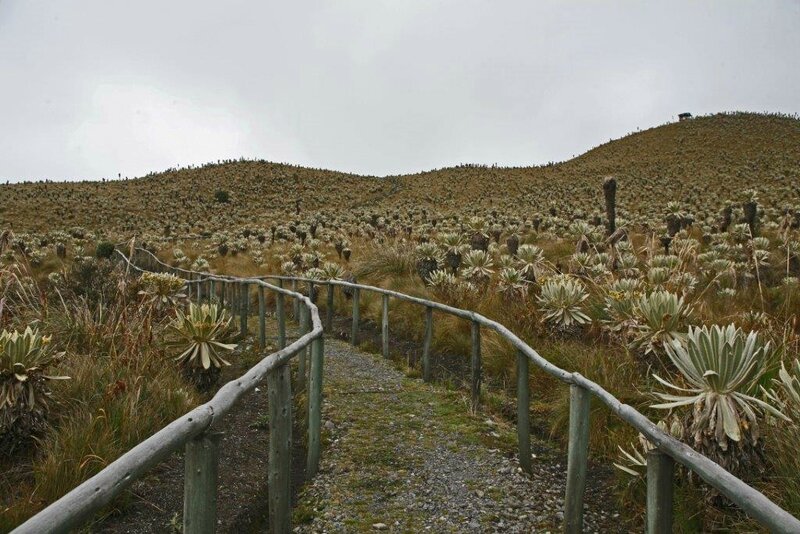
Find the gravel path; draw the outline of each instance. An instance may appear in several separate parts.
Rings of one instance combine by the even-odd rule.
[[[563,454],[534,439],[534,476],[523,475],[513,454],[516,441],[514,428],[483,416],[468,416],[468,403],[463,394],[409,379],[378,356],[361,352],[340,341],[326,340],[324,423],[325,445],[320,473],[303,491],[295,511],[295,531],[308,533],[377,531],[408,532],[537,532],[560,531],[566,467]],[[585,532],[623,532],[609,492],[590,472],[585,519]]]

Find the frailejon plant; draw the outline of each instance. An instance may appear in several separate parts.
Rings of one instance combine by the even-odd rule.
[[[540,296],[536,299],[543,316],[542,320],[552,329],[559,332],[571,332],[583,325],[590,323],[591,319],[582,309],[583,302],[588,298],[588,294],[580,281],[572,278],[559,276],[548,279],[543,285]]]
[[[339,280],[343,279],[345,275],[345,271],[339,264],[332,262],[324,262],[322,268],[322,278],[326,280]]]
[[[423,281],[428,280],[430,274],[438,269],[441,262],[440,251],[436,244],[432,243],[422,243],[416,247],[415,252],[417,273]]]
[[[487,251],[489,244],[488,226],[485,219],[481,217],[472,217],[469,222],[469,230],[471,234],[470,239],[470,246],[473,251]]]
[[[670,343],[675,340],[680,340],[685,336],[684,332],[691,316],[692,308],[686,304],[683,298],[667,291],[656,291],[640,296],[634,306],[634,314],[637,324],[633,333],[630,348],[647,355],[660,350],[664,343]]]
[[[638,434],[638,443],[633,443],[630,450],[625,449],[618,445],[619,455],[621,463],[614,463],[615,467],[624,472],[635,477],[639,477],[645,475],[647,464],[647,453],[655,448],[643,434]],[[656,426],[661,430],[669,433],[677,439],[682,439],[683,435],[683,428],[678,418],[672,417],[670,424],[665,420],[659,421]]]
[[[221,367],[231,364],[220,355],[235,349],[237,345],[223,342],[230,334],[230,325],[232,318],[227,316],[225,310],[215,304],[196,305],[191,303],[187,314],[178,309],[176,318],[170,325],[171,338],[167,345],[181,351],[175,359],[187,377],[201,389],[206,389],[215,383]]]
[[[773,380],[775,387],[770,390],[766,390],[762,388],[762,391],[773,404],[781,409],[784,414],[793,418],[794,424],[800,424],[800,360],[795,359],[787,370],[785,362],[781,362],[781,368],[779,372],[778,378]]]
[[[497,290],[507,302],[513,302],[524,301],[527,294],[528,285],[522,273],[516,269],[507,267],[502,269],[499,275]]]
[[[455,233],[446,233],[440,236],[442,245],[445,253],[444,260],[446,266],[454,273],[458,272],[462,262],[463,255],[470,247],[465,241],[461,234]]]
[[[788,419],[779,409],[759,398],[759,382],[768,366],[772,353],[771,343],[763,343],[756,332],[745,333],[734,325],[690,327],[685,339],[673,339],[663,344],[669,358],[681,374],[684,383],[676,384],[653,374],[654,378],[662,385],[677,393],[657,392],[656,396],[665,402],[652,406],[658,409],[681,410],[691,407],[683,419],[687,438],[692,446],[724,467],[736,473],[752,473],[762,467],[763,445],[759,431],[759,421],[765,412],[782,419]]]
[[[518,269],[527,282],[535,283],[537,279],[537,274],[544,269],[545,261],[543,250],[538,246],[527,244],[519,246],[517,253]]]
[[[479,285],[486,284],[494,273],[492,258],[488,253],[482,250],[473,250],[464,255],[464,267],[462,271],[463,276],[470,281]]]
[[[168,273],[160,273],[144,272],[139,279],[142,288],[138,293],[144,300],[146,304],[156,309],[161,310],[176,307],[186,301],[187,296],[184,292],[185,283],[183,279]]]
[[[50,394],[47,387],[47,382],[56,379],[66,379],[67,377],[47,375],[46,371],[61,354],[52,352],[49,337],[42,336],[37,330],[27,327],[24,332],[2,330],[0,334],[0,454],[6,455],[11,453],[30,438],[44,430],[48,408],[48,398]]]

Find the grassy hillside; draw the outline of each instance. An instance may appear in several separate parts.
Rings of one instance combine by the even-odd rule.
[[[748,187],[757,190],[767,218],[776,218],[781,208],[796,203],[800,195],[800,119],[770,115],[743,113],[704,117],[660,126],[601,145],[570,161],[541,167],[507,168],[463,166],[397,177],[378,178],[257,161],[230,162],[163,172],[129,181],[0,185],[0,227],[12,227],[18,234],[79,226],[101,233],[128,235],[134,232],[164,234],[166,227],[173,234],[210,233],[227,228],[260,227],[312,218],[320,211],[339,218],[374,211],[399,217],[427,205],[445,214],[451,211],[462,215],[496,209],[515,216],[555,213],[564,218],[589,217],[603,208],[597,197],[602,177],[616,174],[619,184],[618,202],[622,217],[639,224],[661,220],[667,199],[683,203],[699,221],[714,217],[726,200],[739,200]],[[230,193],[229,203],[215,202],[214,193],[220,189]]]
[[[800,516],[800,459],[795,451],[800,438],[800,189],[800,119],[766,115],[730,113],[660,126],[599,146],[566,163],[524,168],[457,167],[405,176],[376,178],[262,162],[228,162],[160,173],[135,180],[103,183],[27,184],[0,186],[0,328],[22,332],[31,325],[52,338],[53,374],[73,377],[51,387],[55,403],[46,425],[13,428],[5,435],[42,435],[35,448],[0,465],[10,476],[0,490],[0,533],[69,489],[118,455],[196,401],[196,395],[171,395],[193,387],[171,353],[172,319],[185,305],[182,280],[128,276],[107,259],[114,247],[105,238],[138,235],[137,241],[174,266],[242,276],[281,272],[320,280],[348,278],[476,311],[503,324],[555,365],[587,376],[691,446],[751,483],[792,513]],[[640,524],[644,508],[643,463],[619,449],[646,455],[647,444],[608,410],[597,406],[592,410],[591,457],[600,463],[623,465],[613,477],[625,519]],[[754,524],[682,469],[676,469],[676,532],[758,531]],[[500,415],[514,414],[517,351],[489,329],[480,336],[486,409]],[[467,383],[471,337],[469,322],[437,313],[431,346],[436,378],[458,387]],[[537,367],[530,375],[533,431],[565,444],[571,391]],[[411,374],[418,374],[424,317],[417,306],[391,301],[391,336],[399,342]],[[359,302],[363,324],[381,324],[382,300],[365,294]],[[653,404],[695,390],[704,394],[668,411]],[[703,354],[703,362],[679,365],[675,342]],[[335,315],[349,317],[353,302],[340,292],[333,303]],[[710,405],[721,402],[733,409],[726,416],[704,417]],[[108,418],[113,424],[90,424],[100,413],[140,415]],[[127,384],[153,384],[147,396]],[[703,340],[713,334],[730,340],[724,344]],[[322,315],[327,314],[327,298],[317,298]],[[0,370],[0,377],[16,381],[14,372]]]
[[[591,205],[597,197],[599,184],[604,176],[615,175],[620,183],[619,204],[645,216],[660,209],[667,199],[693,204],[704,210],[718,209],[723,201],[738,197],[742,189],[755,188],[762,193],[765,204],[780,205],[782,201],[797,200],[800,194],[800,120],[777,116],[744,113],[710,116],[656,127],[609,142],[566,162],[542,167],[506,168],[462,167],[401,177],[402,189],[393,199],[412,203],[423,202],[455,208],[474,206],[484,198],[499,206],[519,206],[522,201],[531,210],[544,211],[552,205],[568,211]]]

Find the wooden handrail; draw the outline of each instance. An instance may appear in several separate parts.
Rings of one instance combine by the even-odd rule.
[[[588,425],[588,411],[584,407],[589,394],[603,403],[618,417],[643,434],[657,450],[699,475],[704,481],[724,495],[754,519],[773,532],[800,534],[800,520],[776,504],[759,491],[726,470],[710,459],[660,429],[638,410],[621,402],[601,386],[576,372],[571,373],[552,364],[503,325],[472,311],[460,309],[440,303],[382,288],[338,280],[316,280],[299,277],[268,275],[257,278],[275,280],[290,280],[341,287],[388,296],[462,318],[497,332],[539,368],[573,388],[571,413],[571,429],[573,418],[585,418]],[[565,499],[565,530],[579,532],[583,521],[576,515],[582,515],[583,507],[570,504],[583,501],[569,492],[583,493],[583,484],[578,480],[568,485],[568,494]],[[569,456],[573,463],[584,464],[587,460],[586,454],[579,454],[583,445],[583,436],[571,433],[569,439],[571,447],[575,447],[576,453]],[[574,465],[575,477],[580,478],[586,466]],[[665,482],[649,485],[663,493]],[[647,524],[665,525],[664,520],[660,518]],[[525,455],[528,444],[520,442],[521,453]],[[583,433],[583,425],[576,421],[574,426]],[[651,469],[660,473],[672,472],[666,469]],[[518,397],[521,402],[527,402],[527,397]],[[474,383],[473,379],[473,403],[474,399]],[[648,510],[652,515],[656,510]]]
[[[190,285],[210,281],[220,284],[224,292],[226,284],[254,285],[277,293],[279,297],[289,296],[301,303],[310,316],[311,328],[295,341],[266,356],[242,376],[223,385],[211,400],[189,411],[134,447],[95,475],[78,486],[15,529],[17,534],[67,533],[81,526],[148,471],[183,447],[187,448],[186,461],[193,471],[202,470],[203,477],[187,477],[185,481],[184,534],[213,532],[217,522],[209,523],[209,517],[214,517],[216,506],[216,448],[214,443],[217,425],[245,395],[253,391],[264,378],[268,378],[270,395],[270,412],[281,416],[270,417],[270,485],[276,498],[270,500],[270,516],[274,531],[281,534],[290,532],[290,515],[288,485],[290,480],[291,428],[291,400],[287,383],[289,360],[314,345],[312,365],[314,391],[309,394],[309,438],[308,465],[315,471],[319,461],[319,445],[322,380],[321,366],[323,330],[317,307],[304,295],[252,278],[219,277],[210,275],[185,282]],[[145,271],[117,251],[129,268],[141,272]],[[182,274],[193,276],[197,273],[181,270]]]
[[[297,283],[328,285],[328,306],[333,302],[333,287],[353,289],[353,311],[352,342],[358,342],[359,298],[361,290],[424,306],[426,313],[425,351],[423,366],[428,365],[433,310],[472,321],[472,339],[480,344],[480,327],[485,327],[498,333],[519,351],[520,355],[547,373],[571,387],[570,427],[568,476],[564,527],[566,532],[580,532],[582,524],[583,502],[588,445],[589,401],[592,396],[604,404],[621,419],[643,434],[657,451],[694,472],[710,485],[728,498],[754,519],[774,533],[800,533],[800,521],[761,493],[708,458],[660,429],[635,408],[623,403],[598,384],[577,373],[564,370],[552,364],[503,325],[474,312],[378,287],[337,280],[322,280],[280,275],[270,275],[244,279],[220,276],[181,269],[174,270],[195,278],[186,283],[200,283],[206,280],[235,281],[262,284],[264,280],[290,281],[295,288]],[[663,500],[671,500],[672,474],[670,463],[654,454],[648,461],[648,472],[654,479],[648,481],[648,491],[654,493],[648,499],[648,532],[657,532],[671,524],[671,510],[664,510]],[[305,297],[300,296],[312,312],[313,330],[299,339],[321,337],[322,327],[315,305]],[[480,351],[473,342],[473,376],[478,376],[477,393],[480,386]],[[149,260],[167,269],[175,269],[162,262],[147,250],[135,249],[147,255]],[[518,411],[527,410],[528,395],[518,395]],[[299,340],[287,348],[266,358],[260,365],[279,354],[288,360],[287,351],[298,344]],[[529,455],[529,442],[520,438],[520,456]],[[266,284],[271,289],[277,291],[280,298],[285,294],[298,298],[296,293]],[[388,308],[384,307],[385,317],[382,326],[388,333]],[[473,378],[473,406],[476,399],[476,382]],[[527,366],[518,363],[518,368],[527,372]],[[331,311],[329,307],[326,322],[330,323]],[[526,461],[521,458],[521,465],[526,466]],[[92,479],[74,491],[88,484]],[[200,411],[205,405],[194,410]],[[520,379],[518,387],[523,387]]]

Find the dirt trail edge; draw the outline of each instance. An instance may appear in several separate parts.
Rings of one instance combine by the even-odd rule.
[[[326,340],[324,418],[324,448],[320,474],[302,490],[294,514],[295,532],[315,533],[388,531],[393,532],[544,532],[561,530],[566,465],[564,454],[533,438],[534,476],[523,475],[514,456],[515,430],[506,423],[468,414],[468,405],[463,394],[408,378],[379,356],[362,352],[341,341]],[[585,532],[621,532],[620,521],[607,488],[592,481],[591,472],[586,495]]]

